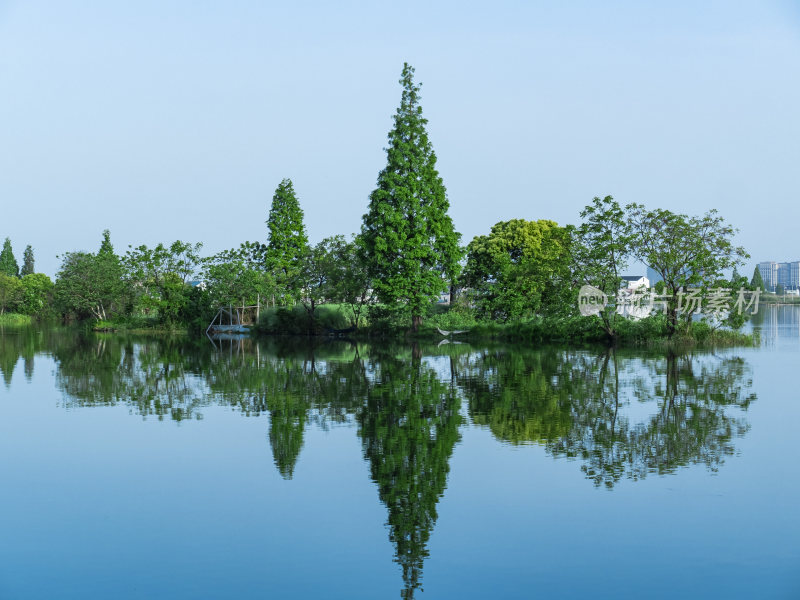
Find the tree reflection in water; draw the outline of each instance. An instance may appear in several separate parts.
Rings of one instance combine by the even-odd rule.
[[[664,355],[606,350],[588,351],[491,347],[477,351],[464,344],[438,347],[371,346],[349,342],[231,341],[216,345],[180,338],[77,335],[73,332],[28,329],[0,336],[0,374],[8,387],[22,358],[24,377],[32,378],[37,356],[46,355],[56,362],[55,379],[67,408],[125,404],[134,415],[179,421],[202,418],[202,409],[213,404],[231,406],[245,415],[269,414],[268,439],[276,468],[285,479],[293,477],[309,424],[325,429],[338,423],[356,427],[378,496],[388,511],[387,525],[404,581],[402,596],[410,599],[421,586],[423,565],[437,517],[437,505],[446,487],[450,461],[463,420],[458,410],[465,399],[472,423],[487,428],[503,443],[541,445],[551,456],[578,458],[585,475],[596,485],[611,488],[622,479],[638,480],[652,473],[665,474],[695,463],[716,471],[735,450],[735,440],[749,429],[744,413],[752,401],[750,367],[738,356],[706,354]],[[449,362],[449,369],[435,368],[434,355]]]
[[[422,365],[420,348],[414,345],[410,361],[387,356],[375,363],[374,376],[367,390],[366,404],[359,414],[359,433],[362,439],[365,457],[370,461],[372,479],[377,483],[381,500],[388,508],[390,537],[396,548],[396,561],[401,565],[405,587],[401,597],[413,599],[414,591],[420,587],[423,562],[428,555],[427,544],[437,519],[436,505],[445,490],[450,458],[459,436],[460,417],[458,413],[460,402],[456,389],[447,382],[443,382],[431,367]]]
[[[703,354],[636,356],[609,349],[599,353],[573,352],[551,349],[531,353],[485,352],[466,365],[459,383],[469,399],[470,414],[474,422],[489,427],[498,439],[515,444],[530,442],[542,444],[554,456],[578,457],[583,461],[582,471],[596,484],[612,488],[622,477],[638,481],[649,473],[665,474],[691,464],[703,464],[715,471],[734,450],[734,439],[743,435],[749,426],[743,414],[755,397],[751,391],[750,369],[742,358]],[[646,419],[635,422],[627,412],[642,412],[636,404],[653,409]]]

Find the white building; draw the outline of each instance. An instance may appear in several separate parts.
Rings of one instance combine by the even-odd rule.
[[[622,276],[622,282],[620,286],[621,288],[625,288],[631,290],[641,288],[650,289],[650,283],[649,279],[645,276]]]

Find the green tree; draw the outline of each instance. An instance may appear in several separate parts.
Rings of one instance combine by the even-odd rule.
[[[301,272],[300,281],[302,286],[301,301],[308,314],[311,324],[313,328],[316,308],[320,305],[333,300],[335,293],[334,285],[339,276],[342,269],[333,251],[338,242],[337,238],[331,237],[323,240],[309,249],[306,255]]]
[[[274,277],[264,266],[260,245],[256,243],[245,242],[237,249],[226,250],[206,260],[203,275],[209,290],[211,300],[216,306],[242,303],[246,305],[260,305],[276,292]]]
[[[161,243],[152,249],[144,245],[129,250],[124,257],[123,263],[130,282],[139,290],[138,305],[148,314],[155,313],[162,324],[173,325],[180,321],[188,303],[191,291],[189,281],[196,276],[202,262],[199,252],[202,247],[201,243],[193,244],[177,240],[168,247]]]
[[[283,302],[299,300],[302,285],[299,280],[303,270],[304,261],[309,251],[308,240],[303,219],[303,214],[290,179],[283,179],[274,193],[267,223],[269,239],[265,251],[265,264],[273,274],[279,287]]]
[[[463,276],[464,285],[471,288],[479,316],[505,321],[555,309],[561,309],[565,307],[564,290],[568,289],[570,281],[569,266],[570,229],[559,227],[555,222],[547,220],[531,221],[515,219],[494,224],[488,236],[476,236],[467,247],[467,262]]]
[[[15,308],[19,300],[22,288],[20,280],[16,277],[0,272],[0,315],[9,312]]]
[[[35,273],[33,248],[29,245],[24,249],[23,260],[23,265],[20,272],[21,277]]]
[[[358,241],[347,242],[343,236],[338,235],[329,239],[330,249],[333,258],[336,274],[331,280],[330,291],[333,300],[347,305],[350,316],[351,325],[355,327],[359,326],[365,308],[372,300],[371,289],[371,281],[367,266],[359,249]]]
[[[574,271],[581,283],[590,285],[600,290],[609,298],[614,298],[619,290],[621,278],[628,265],[631,249],[632,238],[629,224],[622,209],[611,195],[602,199],[595,197],[590,205],[586,206],[580,213],[583,222],[575,231],[575,238],[572,249]],[[616,335],[616,322],[618,315],[614,306],[610,304],[597,314],[607,335],[613,339]]]
[[[449,205],[444,184],[436,169],[436,157],[425,128],[427,121],[422,115],[418,85],[413,82],[414,69],[405,63],[400,82],[403,87],[401,103],[394,117],[394,127],[388,134],[387,165],[379,174],[376,188],[370,196],[368,211],[364,216],[360,239],[375,291],[381,301],[389,304],[401,302],[410,313],[414,331],[418,329],[427,308],[458,274],[460,254],[459,239],[448,212]]]
[[[754,269],[754,272],[750,284],[753,289],[756,290],[766,291],[766,287],[759,269],[757,265]]]
[[[31,273],[23,276],[20,281],[21,287],[18,309],[21,313],[33,316],[41,316],[48,312],[51,306],[54,284],[47,275],[39,273]]]
[[[643,205],[631,204],[626,207],[633,234],[633,254],[639,261],[652,267],[664,281],[664,289],[668,297],[666,309],[668,331],[671,336],[679,326],[679,292],[686,291],[690,288],[708,288],[723,277],[723,271],[742,264],[749,256],[744,248],[733,244],[733,238],[738,230],[726,223],[715,209],[700,217],[691,217],[662,209],[648,210]],[[694,310],[683,309],[681,313],[684,326],[688,327]]]
[[[57,307],[65,317],[69,315],[81,320],[89,318],[104,320],[111,316],[111,310],[119,296],[120,284],[120,272],[109,263],[98,259],[96,255],[84,252],[70,252],[65,254],[58,274],[54,292]]]
[[[80,320],[88,318],[103,320],[125,313],[125,300],[130,294],[123,278],[123,271],[120,259],[114,252],[110,239],[109,230],[104,230],[101,244],[97,254],[82,252],[71,252],[64,255],[62,265],[58,274],[54,290],[55,305],[65,317],[71,315]]]
[[[0,273],[13,277],[19,277],[19,267],[15,257],[14,256],[11,244],[10,238],[6,237],[2,249],[0,252]]]

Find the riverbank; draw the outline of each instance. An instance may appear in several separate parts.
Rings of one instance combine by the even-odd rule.
[[[32,319],[29,315],[25,315],[16,313],[5,313],[0,315],[0,326],[18,327],[22,327],[31,325]]]
[[[399,314],[373,307],[368,318],[363,318],[356,329],[352,330],[352,321],[343,305],[323,305],[317,309],[313,322],[303,307],[266,309],[253,329],[254,334],[262,336],[318,336],[343,335],[356,340],[389,339],[408,339],[430,341],[468,341],[472,342],[493,341],[535,343],[602,344],[636,347],[672,348],[738,346],[754,346],[758,340],[756,336],[738,331],[712,327],[704,321],[693,321],[687,329],[669,336],[666,318],[661,314],[636,321],[619,319],[616,335],[611,340],[597,318],[580,316],[564,317],[538,317],[502,323],[478,321],[469,313],[444,306],[433,306],[417,333],[410,331],[408,320]]]

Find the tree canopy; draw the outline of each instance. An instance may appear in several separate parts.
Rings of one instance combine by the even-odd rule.
[[[754,272],[750,284],[752,288],[757,290],[766,291],[766,287],[759,269],[757,265],[754,269]]]
[[[542,310],[547,295],[559,295],[569,281],[569,257],[570,231],[549,220],[527,221],[521,218],[494,224],[489,235],[475,237],[467,247],[467,262],[463,277],[464,284],[472,289],[479,315],[504,321],[531,315]]]
[[[677,292],[693,287],[698,288],[709,287],[723,277],[723,271],[742,264],[749,255],[742,247],[733,245],[733,238],[737,230],[725,222],[716,210],[712,210],[701,217],[692,217],[662,209],[650,210],[639,204],[631,204],[626,207],[631,225],[634,257],[653,268],[662,278],[667,299],[667,317],[670,334],[678,327],[679,296]],[[689,324],[692,311],[683,311],[685,323]]]
[[[10,238],[6,237],[3,246],[2,251],[0,251],[0,272],[11,277],[19,277],[19,267],[15,257],[14,256],[11,243]]]
[[[573,244],[571,250],[575,275],[580,283],[590,285],[601,291],[609,298],[614,298],[620,286],[621,279],[627,267],[632,250],[632,238],[630,226],[623,210],[611,195],[602,199],[595,197],[590,205],[586,206],[580,213],[583,222],[576,228]],[[614,306],[610,305],[601,310],[598,315],[608,336],[613,338],[616,334],[616,320],[618,316]]]
[[[29,245],[24,249],[23,260],[23,265],[20,271],[20,276],[25,277],[23,276],[29,275],[35,273],[33,248]]]
[[[309,251],[308,238],[303,220],[304,216],[290,179],[283,179],[275,191],[266,224],[268,228],[268,242],[265,249],[265,265],[275,276],[282,295],[291,300],[299,300],[301,290],[298,281],[303,269],[303,263]]]
[[[382,302],[402,304],[410,313],[414,330],[418,329],[424,312],[432,300],[448,286],[458,273],[461,253],[459,246],[460,236],[455,230],[448,212],[449,205],[444,184],[436,168],[436,157],[426,130],[427,119],[423,118],[418,85],[413,82],[414,68],[405,63],[400,82],[403,88],[400,106],[394,116],[394,126],[388,134],[387,165],[379,174],[376,189],[371,193],[367,212],[364,216],[360,239],[375,291]]]

